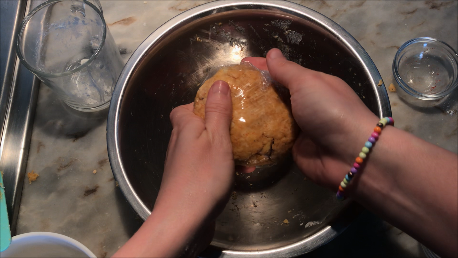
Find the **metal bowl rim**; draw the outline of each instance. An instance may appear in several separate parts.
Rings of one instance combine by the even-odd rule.
[[[131,76],[142,60],[148,50],[168,32],[180,26],[184,23],[196,20],[202,15],[210,15],[215,9],[242,6],[248,6],[252,9],[274,8],[281,11],[298,16],[306,17],[324,27],[329,32],[340,39],[342,43],[348,47],[363,66],[366,72],[372,79],[371,85],[375,93],[380,117],[391,116],[389,100],[385,87],[378,87],[377,83],[382,79],[372,60],[360,44],[346,31],[335,22],[323,15],[311,9],[301,5],[285,1],[247,1],[229,0],[227,1],[216,1],[197,6],[174,17],[159,27],[144,40],[131,56],[124,68],[116,84],[110,106],[107,124],[107,144],[110,163],[113,173],[123,193],[136,212],[145,220],[150,214],[148,208],[142,203],[129,182],[122,163],[120,153],[119,117],[122,100]],[[330,241],[342,232],[350,223],[337,229],[329,225],[313,235],[299,242],[281,247],[263,251],[240,251],[222,250],[221,256],[228,257],[251,257],[258,256],[267,257],[294,256],[309,252]]]

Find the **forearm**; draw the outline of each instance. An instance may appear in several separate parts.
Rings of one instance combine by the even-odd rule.
[[[393,127],[389,126],[381,132],[379,139],[368,155],[360,172],[350,182],[344,193],[358,201],[365,206],[427,245],[443,256],[457,256],[457,164],[458,160],[456,155],[419,139]],[[302,131],[293,148],[293,157],[299,168],[313,181],[336,190],[369,136],[379,120],[364,104],[349,86],[339,78],[307,69],[289,61],[276,49],[268,52],[266,59],[249,59],[259,68],[268,70],[273,79],[289,89],[291,96],[292,114]]]
[[[349,195],[369,209],[441,254],[445,256],[456,256],[458,237],[457,220],[458,216],[457,172],[458,156],[396,128],[387,126],[383,131],[370,153],[360,174],[355,177],[348,190]]]
[[[167,215],[166,213],[158,212],[153,212],[144,223],[141,227],[134,235],[113,257],[176,257],[183,256],[186,250],[192,248],[191,246],[187,246],[191,241],[193,234],[197,229],[195,223],[189,220],[190,218],[186,216],[180,216],[179,214]]]

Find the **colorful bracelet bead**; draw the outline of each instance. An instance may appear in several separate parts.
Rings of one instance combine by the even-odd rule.
[[[362,164],[367,157],[371,149],[380,136],[382,129],[387,125],[394,125],[394,120],[390,117],[385,117],[380,120],[377,124],[367,141],[366,141],[364,146],[355,161],[352,167],[339,186],[336,196],[337,200],[345,200],[344,192],[346,188],[351,181],[353,177],[357,174]]]

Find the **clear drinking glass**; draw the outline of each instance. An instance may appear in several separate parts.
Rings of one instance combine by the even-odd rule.
[[[62,100],[72,108],[82,111],[96,111],[108,107],[112,95],[113,89],[122,69],[123,65],[120,54],[110,33],[105,22],[100,5],[97,0],[95,5],[87,0],[50,0],[38,6],[25,17],[17,41],[17,53],[23,64],[48,86],[53,89]]]

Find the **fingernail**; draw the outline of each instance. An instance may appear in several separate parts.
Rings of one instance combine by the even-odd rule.
[[[228,95],[229,91],[230,91],[229,86],[226,82],[220,80],[215,82],[214,83],[211,88],[212,92],[214,93],[218,93],[226,95]]]
[[[274,49],[270,51],[269,58],[272,59],[282,58],[283,57],[282,52],[278,49]]]

